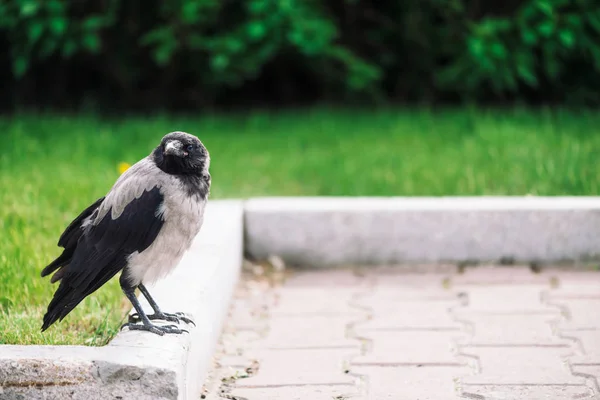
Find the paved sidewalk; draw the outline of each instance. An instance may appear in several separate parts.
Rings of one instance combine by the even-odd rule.
[[[258,267],[240,283],[206,389],[206,399],[289,400],[392,399],[396,400],[507,399],[600,399],[600,272],[585,271],[579,272],[554,269],[535,274],[525,267],[473,267],[460,273],[453,267],[437,266],[434,272],[402,272],[401,268],[315,271],[277,273]]]

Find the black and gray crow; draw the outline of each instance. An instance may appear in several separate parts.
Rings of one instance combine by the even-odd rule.
[[[137,312],[130,316],[129,323],[122,325],[134,330],[146,330],[160,335],[186,332],[174,325],[160,326],[152,324],[150,320],[194,323],[181,313],[163,313],[144,286],[168,274],[178,264],[202,226],[205,206],[210,192],[211,178],[209,173],[210,157],[208,151],[198,138],[185,132],[172,132],[163,137],[160,144],[147,156],[132,166],[121,175],[108,193],[84,210],[66,229],[57,244],[65,249],[59,257],[41,271],[41,277],[54,273],[50,282],[61,281],[43,319],[42,331],[64,318],[84,299],[121,271],[120,284],[123,291]],[[145,313],[135,295],[138,287],[155,312],[149,316]]]

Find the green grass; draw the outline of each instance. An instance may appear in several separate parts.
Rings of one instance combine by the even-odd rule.
[[[42,316],[55,288],[39,276],[40,270],[60,252],[55,243],[63,229],[89,203],[107,192],[118,175],[117,164],[122,161],[133,163],[148,154],[164,134],[173,130],[184,130],[199,135],[212,154],[213,198],[277,195],[398,195],[600,195],[600,171],[597,160],[600,150],[600,113],[504,111],[447,111],[436,113],[420,110],[366,112],[319,109],[274,114],[258,112],[241,115],[209,115],[201,117],[132,117],[108,120],[89,116],[24,115],[0,118],[0,343],[77,344],[100,345],[106,343],[117,330],[128,308],[115,279],[85,301],[61,323],[56,324],[43,334],[39,330]]]

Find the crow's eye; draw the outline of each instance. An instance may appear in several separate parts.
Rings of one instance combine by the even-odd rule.
[[[194,146],[193,145],[189,145],[186,147],[186,151],[188,152],[192,152],[194,150]]]

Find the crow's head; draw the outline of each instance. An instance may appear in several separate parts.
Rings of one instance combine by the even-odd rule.
[[[184,132],[176,131],[168,134],[163,137],[159,146],[152,152],[152,157],[157,166],[166,173],[178,175],[208,175],[208,171],[210,164],[210,156],[207,149],[197,137]]]

